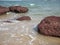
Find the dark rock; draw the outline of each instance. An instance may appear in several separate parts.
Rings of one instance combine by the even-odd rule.
[[[22,16],[22,17],[15,19],[21,21],[26,20],[30,20],[32,19],[28,16]]]
[[[50,16],[48,17],[47,17],[41,21],[38,25],[38,32],[45,35],[49,36],[53,36],[60,37],[60,17],[54,16]]]
[[[16,6],[12,6],[8,8],[10,9],[10,11],[18,13],[25,13],[29,10],[28,9],[27,7]]]
[[[7,23],[11,23],[13,22],[6,20],[8,21],[2,21]]]
[[[9,8],[1,6],[0,7],[0,15],[2,14],[6,14],[4,13],[9,12]]]

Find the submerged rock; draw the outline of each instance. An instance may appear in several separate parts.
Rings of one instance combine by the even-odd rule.
[[[28,16],[22,16],[22,17],[15,19],[21,21],[26,20],[30,20],[32,19]]]

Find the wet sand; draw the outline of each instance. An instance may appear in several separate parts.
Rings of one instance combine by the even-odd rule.
[[[30,15],[26,13],[24,14],[16,14],[12,13],[8,13],[4,15],[2,15],[0,16],[0,45],[60,45],[60,38],[56,37],[52,37],[46,36],[39,34],[38,34],[36,26],[38,25],[38,23],[46,16],[38,15],[33,16],[35,15]],[[20,21],[14,20],[17,18],[23,16],[25,16],[26,15],[30,16],[32,20],[30,21]],[[1,22],[1,21],[5,21],[3,20],[9,20],[13,22],[11,23]]]

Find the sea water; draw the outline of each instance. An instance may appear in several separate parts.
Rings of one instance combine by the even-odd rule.
[[[30,11],[29,14],[32,13],[30,14],[41,15],[60,15],[60,0],[22,0],[20,1],[0,1],[0,5],[4,6],[8,6],[7,7],[14,5],[12,6],[16,5],[14,6],[20,6],[18,5],[28,7]]]
[[[26,13],[21,13],[17,14],[15,13],[9,12],[3,15],[0,15],[0,45],[60,45],[60,38],[56,37],[47,36],[40,34],[38,34],[37,30],[37,26],[44,17],[49,16],[55,15],[56,16],[60,16],[60,2],[59,4],[60,1],[58,1],[60,0],[56,1],[52,0],[54,1],[50,0],[44,0],[46,1],[42,0],[30,0],[26,1],[27,0],[23,1],[0,1],[0,5],[2,6],[6,6],[7,7],[16,5],[17,6],[18,5],[28,7],[29,11]],[[30,16],[32,20],[28,21],[20,21],[14,20],[17,18],[22,16]],[[2,21],[7,20],[13,21],[11,22],[13,23],[4,22]]]

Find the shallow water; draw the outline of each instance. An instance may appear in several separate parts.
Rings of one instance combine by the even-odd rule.
[[[12,21],[13,23],[6,23],[6,22],[2,22],[2,21],[0,22],[0,45],[60,45],[60,38],[57,37],[49,37],[49,36],[44,36],[44,35],[38,34],[36,26],[38,25],[38,23],[40,23],[41,20],[46,16],[39,16],[39,15],[35,16],[34,15],[30,15],[31,18],[32,20],[31,21],[17,21],[17,20],[14,20],[14,18],[16,18],[16,17],[9,15],[9,17],[8,16],[4,16],[2,17],[3,21],[4,21],[3,17],[6,19],[7,19],[7,17],[8,17],[9,20]],[[17,14],[17,18],[18,16],[24,16],[25,14],[24,15]],[[12,17],[14,17],[13,19]],[[11,17],[10,16],[11,16]],[[10,19],[11,18],[11,19]]]
[[[21,13],[21,14],[16,14],[16,13],[8,12],[7,14],[4,14],[4,15],[0,15],[0,45],[60,45],[60,38],[57,37],[49,37],[49,36],[44,36],[44,35],[38,34],[36,26],[38,25],[38,23],[40,23],[41,20],[45,17],[47,16],[56,15],[56,16],[60,16],[60,11],[59,10],[60,8],[58,7],[56,9],[54,7],[52,8],[48,6],[46,7],[46,5],[43,6],[43,5],[41,5],[42,7],[40,7],[40,5],[37,5],[37,3],[36,4],[30,4],[30,3],[32,3],[31,1],[30,3],[27,3],[25,5],[23,5],[25,2],[23,2],[23,4],[20,5],[26,6],[29,8],[29,11],[27,13],[23,13],[23,14]],[[26,16],[30,16],[32,20],[31,21],[17,21],[17,20],[15,20],[17,18],[22,16],[25,16],[26,15]],[[2,22],[6,20],[10,20],[12,23]],[[8,4],[11,5],[11,4],[9,4],[9,2],[7,2],[8,3],[7,5],[4,6],[8,6]],[[5,5],[6,1],[4,2]],[[14,3],[11,2],[14,5]],[[1,6],[2,4],[0,4]],[[31,5],[33,5],[32,7]],[[54,9],[52,10],[52,9]],[[1,2],[0,2],[1,3]],[[16,3],[16,2],[15,2]],[[39,3],[38,4],[39,4]],[[30,4],[30,5],[29,5]],[[59,4],[58,4],[59,5]],[[28,6],[27,5],[28,5]],[[44,6],[45,6],[45,7]]]

